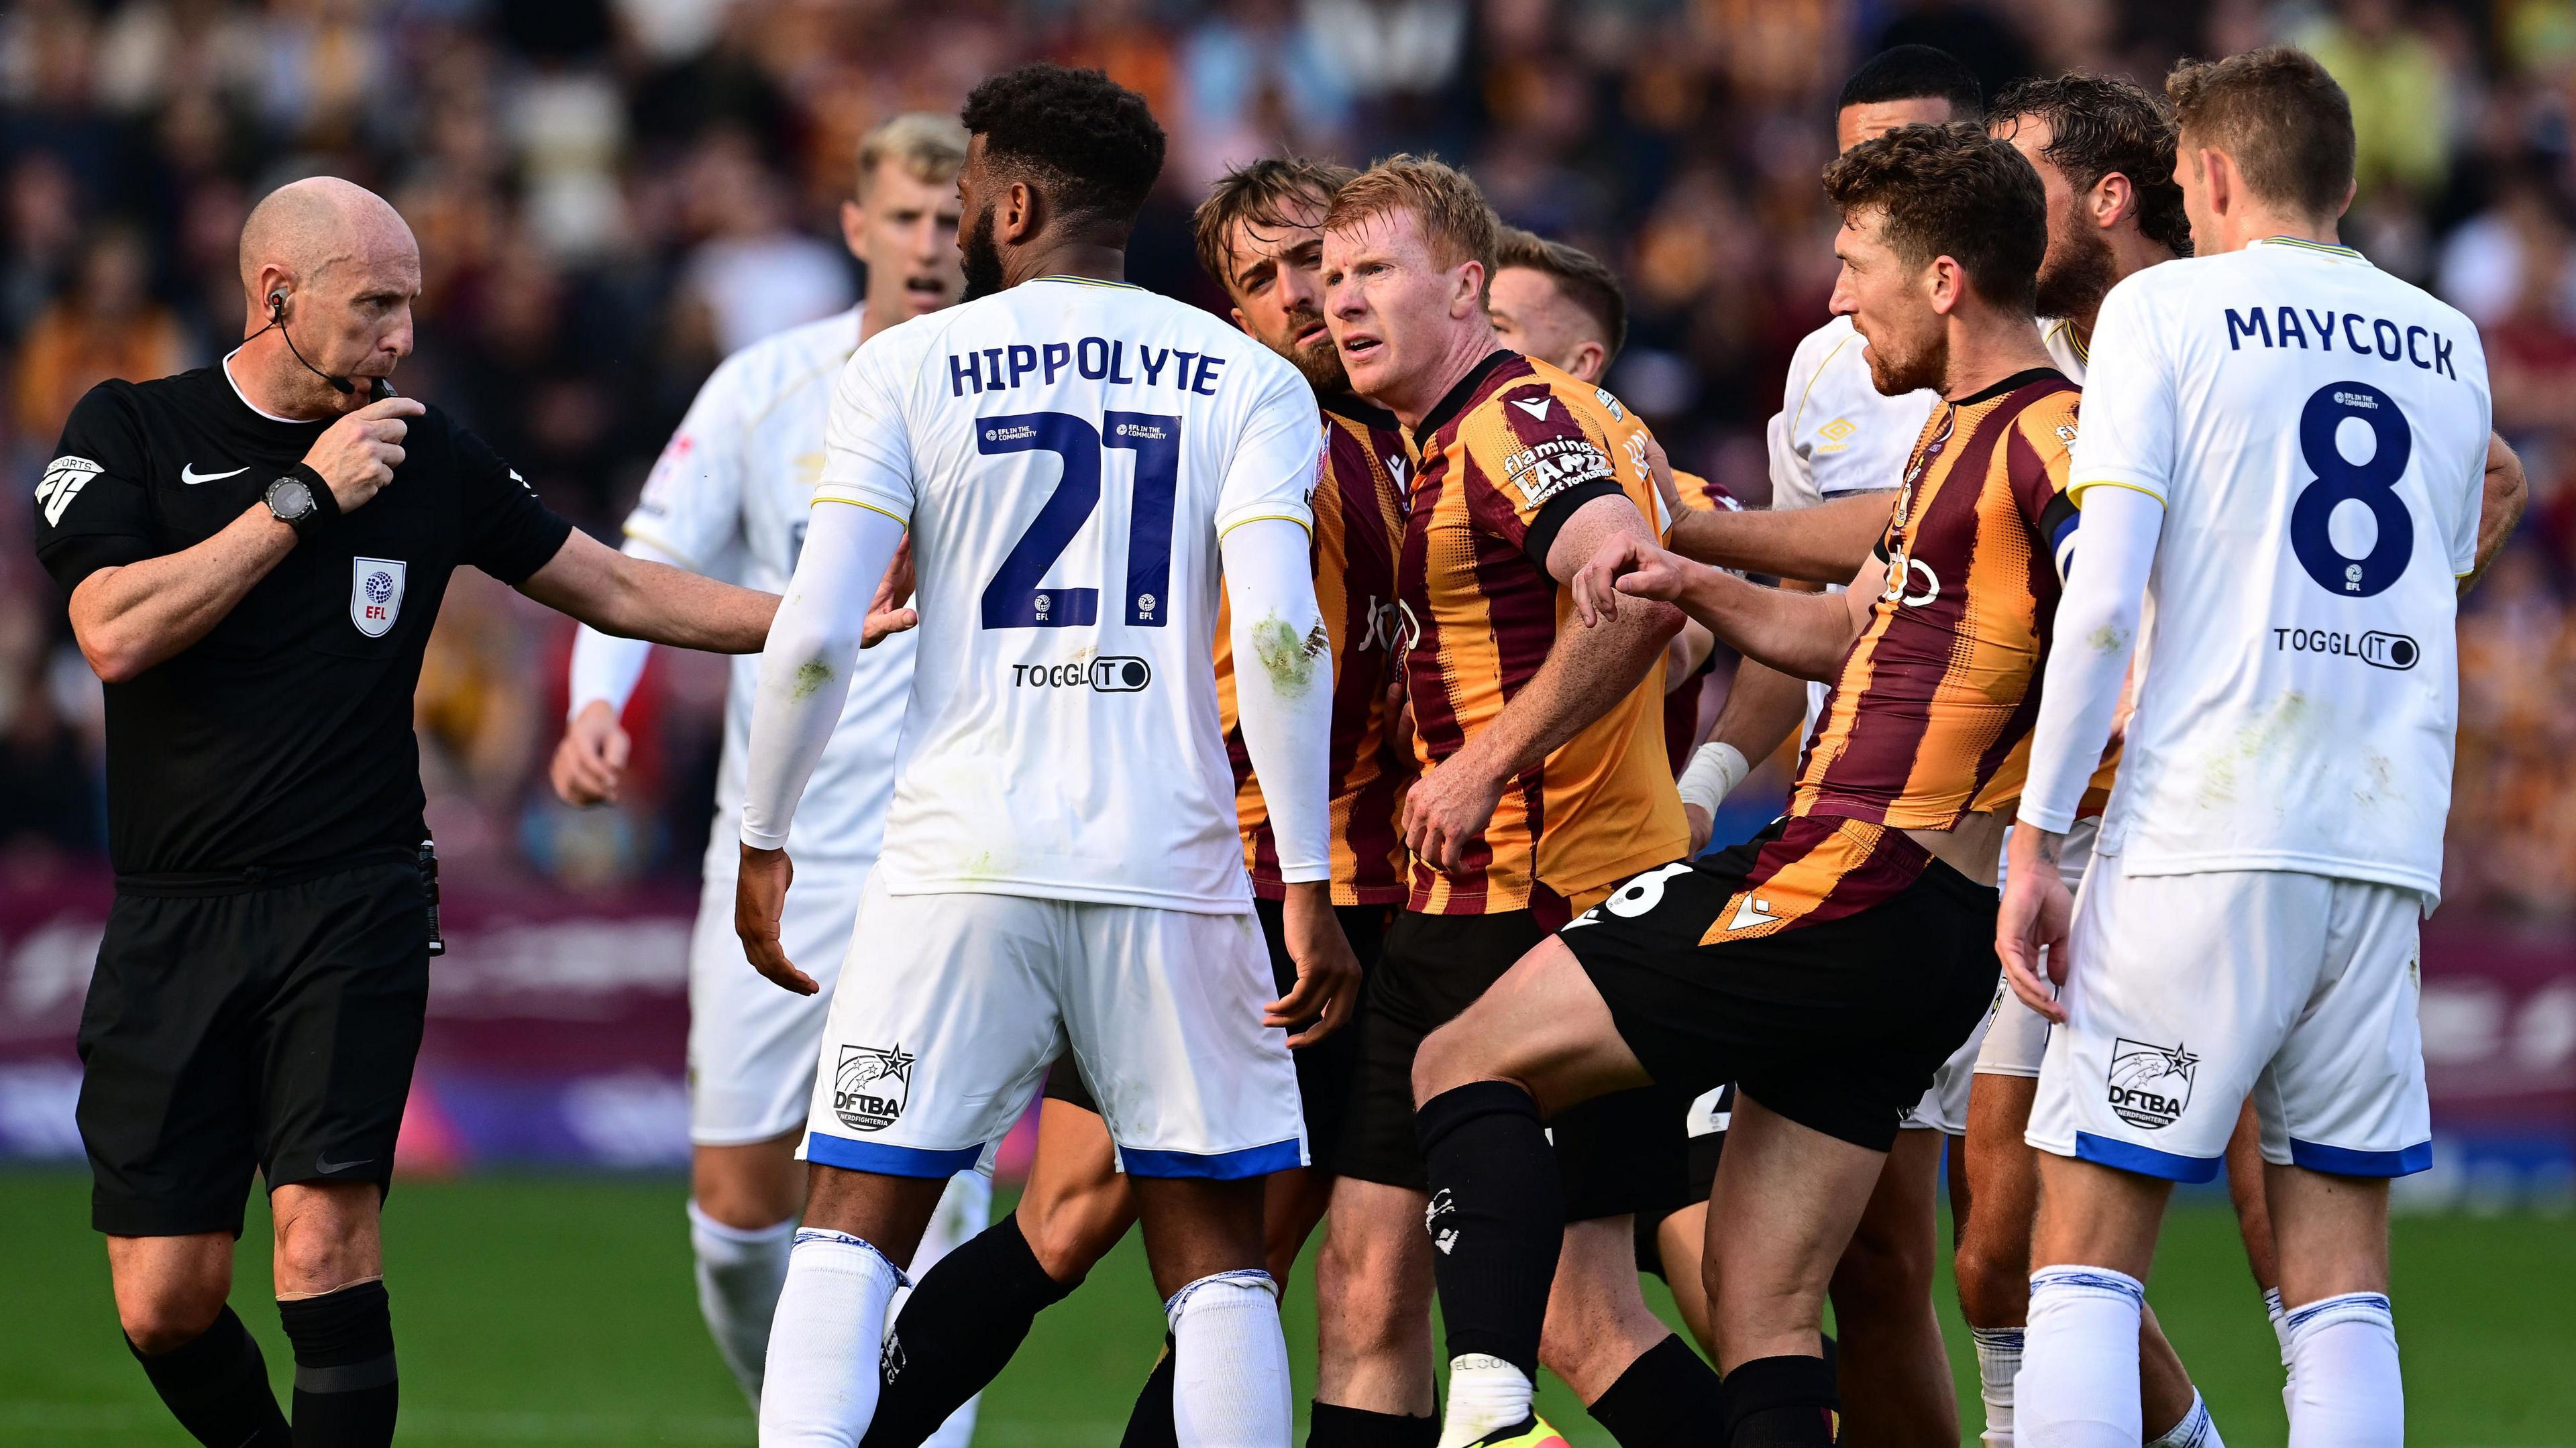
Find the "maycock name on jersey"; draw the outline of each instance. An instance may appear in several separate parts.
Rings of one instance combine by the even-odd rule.
[[[2285,305],[2224,309],[2229,347],[2234,352],[2251,345],[2269,348],[2312,350],[2406,364],[2458,380],[2453,360],[2454,340],[2420,324],[2400,324],[2351,312],[2340,313]]]
[[[1083,379],[1117,385],[1166,388],[1213,397],[1225,357],[1147,345],[1130,346],[1126,340],[1086,336],[1075,342],[1021,343],[947,355],[952,397],[1011,390],[1033,380],[1039,385],[1052,385],[1068,371]]]

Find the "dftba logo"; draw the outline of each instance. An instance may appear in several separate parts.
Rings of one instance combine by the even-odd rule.
[[[2126,1123],[2146,1130],[2172,1125],[2189,1105],[2198,1058],[2180,1045],[2168,1048],[2118,1037],[2108,1066],[2106,1099],[2114,1112]]]
[[[841,1046],[834,1078],[833,1105],[839,1119],[854,1130],[874,1132],[891,1125],[901,1114],[907,1102],[912,1067],[918,1057],[904,1052],[899,1044],[891,1050],[851,1045]]]

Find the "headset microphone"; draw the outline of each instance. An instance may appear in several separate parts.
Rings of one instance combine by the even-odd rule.
[[[341,395],[350,395],[357,389],[350,377],[322,372],[302,356],[284,325],[283,316],[286,294],[282,289],[269,296],[271,322],[261,332],[276,328],[297,361]],[[397,395],[388,379],[379,377],[370,379],[370,400],[380,401]]]

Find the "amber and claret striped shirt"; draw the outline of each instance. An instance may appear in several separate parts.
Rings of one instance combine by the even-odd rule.
[[[1396,818],[1414,763],[1391,738],[1389,697],[1396,627],[1395,557],[1404,525],[1400,477],[1410,458],[1395,416],[1349,397],[1321,401],[1325,442],[1323,468],[1312,502],[1316,591],[1330,643],[1333,686],[1330,741],[1332,898],[1336,905],[1394,905],[1407,899],[1409,863]],[[1239,826],[1255,894],[1273,900],[1284,897],[1274,834],[1240,731],[1227,615],[1220,611],[1215,648],[1220,713],[1236,783]]]
[[[1414,477],[1396,581],[1406,633],[1403,666],[1419,765],[1427,770],[1453,755],[1529,681],[1564,628],[1577,628],[1570,590],[1559,588],[1542,561],[1564,519],[1591,498],[1623,493],[1647,520],[1659,517],[1658,500],[1643,463],[1643,428],[1612,395],[1545,363],[1499,350],[1480,363],[1413,430]],[[1688,833],[1663,747],[1661,659],[1621,702],[1508,785],[1486,831],[1453,874],[1414,862],[1409,909],[1430,914],[1481,915],[1531,909],[1551,928],[1633,873],[1684,854]]]
[[[1878,553],[1886,565],[1886,585],[1845,658],[1811,736],[1788,812],[1793,816],[1825,816],[1909,829],[1948,831],[2002,790],[2017,795],[2060,587],[2056,559],[2078,516],[2066,492],[2069,450],[2076,436],[2080,391],[2054,370],[2034,368],[1932,412],[1915,448]]]

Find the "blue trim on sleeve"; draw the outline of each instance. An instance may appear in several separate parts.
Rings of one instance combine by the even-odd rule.
[[[812,1131],[807,1138],[807,1159],[817,1164],[881,1175],[921,1178],[944,1178],[975,1167],[984,1149],[982,1144],[954,1150],[931,1150],[855,1140]]]
[[[1194,1178],[1233,1180],[1263,1176],[1305,1165],[1301,1141],[1293,1138],[1269,1144],[1211,1154],[1119,1147],[1119,1156],[1124,1170],[1131,1176],[1161,1178]]]
[[[2133,1173],[2183,1183],[2197,1184],[2212,1181],[2218,1173],[2222,1157],[2201,1158],[2171,1153],[2082,1131],[2076,1133],[2075,1158]]]
[[[2300,1168],[2329,1174],[2360,1177],[2395,1177],[2427,1171],[2433,1164],[2432,1144],[2429,1139],[2397,1150],[2358,1150],[2290,1139],[2291,1162]]]

